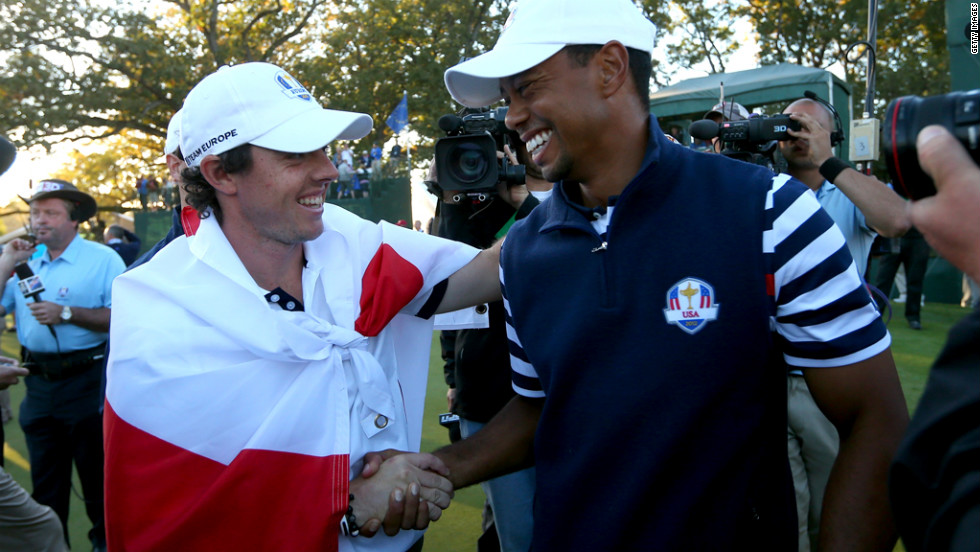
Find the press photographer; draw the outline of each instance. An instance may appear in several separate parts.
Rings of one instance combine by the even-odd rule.
[[[980,539],[980,526],[976,522],[980,509],[980,471],[975,461],[980,450],[980,437],[975,414],[980,406],[980,388],[976,383],[980,374],[980,310],[975,310],[951,329],[947,343],[932,368],[924,392],[891,467],[889,483],[889,495],[897,526],[906,550],[975,550]],[[909,210],[912,221],[938,253],[975,280],[980,279],[980,189],[980,170],[976,140],[963,140],[969,133],[962,132],[962,95],[955,93],[924,100],[946,106],[927,117],[893,117],[895,102],[890,106],[884,132],[918,140],[914,144],[906,140],[899,163],[904,167],[910,153],[929,179],[906,179],[912,189],[934,183],[936,194],[911,203]],[[976,134],[978,121],[975,103],[969,118]],[[963,95],[976,97],[974,91]]]
[[[958,92],[926,98],[915,96],[907,96],[894,99],[887,107],[885,125],[882,144],[890,177],[897,192],[908,199],[920,199],[936,194],[936,189],[930,176],[923,171],[916,153],[916,138],[921,130],[929,124],[941,125],[960,142],[975,163],[980,163],[980,88],[969,91]]]

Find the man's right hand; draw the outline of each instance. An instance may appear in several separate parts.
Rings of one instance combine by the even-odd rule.
[[[800,123],[801,129],[797,131],[788,128],[787,132],[797,140],[804,140],[807,144],[807,153],[808,161],[816,167],[820,167],[823,163],[833,156],[833,151],[830,138],[830,130],[826,129],[811,115],[801,112],[791,112],[790,117]]]
[[[29,375],[29,371],[25,368],[21,367],[18,362],[14,359],[6,357],[0,357],[0,390],[5,389],[10,386],[18,383],[18,377]]]
[[[976,281],[980,281],[980,246],[977,238],[980,234],[980,219],[977,215],[977,210],[980,205],[980,169],[960,142],[941,126],[933,125],[924,128],[917,137],[917,154],[923,170],[933,178],[938,194],[908,204],[913,225],[919,229],[940,255]]]
[[[28,241],[20,238],[16,238],[8,243],[3,247],[2,258],[12,261],[11,267],[15,264],[25,261],[31,257],[36,250],[35,245]]]
[[[431,521],[439,520],[442,510],[448,507],[453,494],[452,484],[444,476],[448,475],[448,470],[441,460],[430,454],[420,453],[413,454],[390,450],[379,453],[372,453],[365,458],[365,467],[361,476],[351,481],[350,489],[355,498],[352,504],[356,520],[365,520],[361,530],[365,536],[372,536],[381,525],[387,535],[393,535],[402,529],[425,529]]]

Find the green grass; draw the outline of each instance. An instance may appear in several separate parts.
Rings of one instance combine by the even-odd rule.
[[[892,349],[910,412],[914,410],[923,390],[930,366],[945,342],[949,327],[967,313],[966,309],[947,304],[927,304],[922,311],[923,331],[914,331],[909,329],[902,314],[902,305],[898,305],[897,316],[888,324],[893,338]],[[482,507],[484,496],[480,487],[474,486],[457,492],[453,504],[444,514],[442,519],[431,526],[425,538],[425,552],[455,552],[463,550],[475,550],[476,541],[480,534]],[[421,450],[430,451],[449,443],[447,431],[438,424],[437,415],[446,411],[445,388],[442,375],[442,363],[439,355],[438,340],[433,337],[427,398]],[[72,496],[69,530],[75,551],[89,550],[86,534],[90,527],[80,500]],[[23,457],[27,456],[23,435],[15,419],[5,427],[8,445]],[[30,474],[7,458],[6,470],[26,488],[30,489]],[[0,344],[4,353],[15,357],[19,347],[14,333],[4,332]],[[10,388],[15,416],[24,391],[23,384]],[[900,543],[895,550],[904,551]]]

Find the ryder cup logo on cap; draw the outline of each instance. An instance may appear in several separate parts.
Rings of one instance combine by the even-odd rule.
[[[275,76],[279,84],[283,89],[283,93],[290,97],[295,97],[305,101],[313,101],[312,96],[306,89],[305,87],[284,71],[281,71]]]
[[[502,98],[499,83],[500,78],[512,76],[531,68],[548,59],[567,45],[602,45],[615,40],[630,48],[652,53],[655,44],[656,28],[630,0],[522,0],[511,13],[495,46],[491,51],[448,69],[444,77],[447,88],[453,98],[464,106],[480,107],[492,104]]]
[[[188,167],[196,167],[206,155],[219,155],[246,143],[272,150],[289,153],[304,153],[321,149],[335,139],[352,140],[361,138],[371,131],[372,119],[364,114],[324,109],[299,82],[280,67],[263,62],[251,62],[222,68],[205,78],[192,89],[185,100],[180,119],[180,147]]]

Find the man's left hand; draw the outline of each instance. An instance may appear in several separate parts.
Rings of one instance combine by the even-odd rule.
[[[830,131],[822,126],[815,118],[806,113],[798,112],[791,112],[790,117],[800,123],[802,129],[798,130],[787,129],[789,134],[798,140],[805,140],[807,144],[808,160],[818,167],[833,156],[833,152],[830,139]]]
[[[47,301],[29,302],[28,306],[36,320],[43,325],[56,325],[62,323],[61,314],[64,307],[59,304]]]

